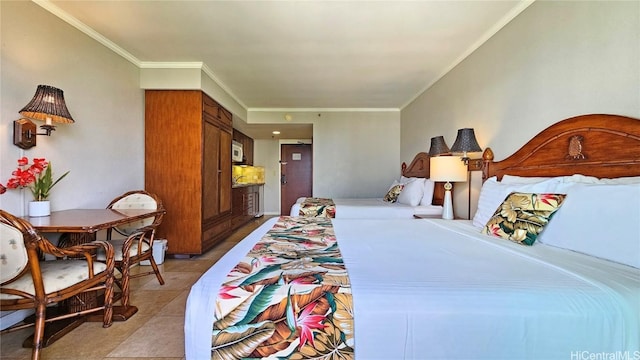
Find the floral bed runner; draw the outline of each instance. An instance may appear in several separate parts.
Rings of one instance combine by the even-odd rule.
[[[320,217],[335,218],[335,205],[332,199],[326,198],[306,198],[303,202],[300,207],[299,216],[308,217]]]
[[[354,359],[353,304],[349,278],[329,218],[280,217],[278,221],[228,275],[220,290],[217,298],[212,338],[212,359]]]

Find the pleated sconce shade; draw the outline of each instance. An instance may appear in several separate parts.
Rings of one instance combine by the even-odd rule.
[[[24,117],[37,120],[45,121],[49,118],[51,121],[61,123],[74,123],[74,121],[66,106],[62,90],[48,85],[38,85],[35,95],[32,99],[19,113]]]

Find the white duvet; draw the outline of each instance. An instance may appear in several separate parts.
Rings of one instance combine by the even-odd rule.
[[[365,218],[374,219],[413,218],[413,215],[442,215],[442,206],[435,205],[419,206],[413,206],[396,202],[394,203],[386,202],[381,198],[359,198],[357,199],[333,199],[336,207],[336,218],[347,219],[358,219]],[[291,209],[290,216],[299,216],[300,205],[305,199],[304,197],[298,199]]]
[[[334,229],[351,280],[355,315],[355,353],[357,359],[575,359],[606,354],[626,355],[631,359],[640,355],[640,270],[635,268],[540,244],[528,247],[482,235],[468,221],[381,219],[333,219]],[[188,297],[185,321],[186,359],[202,359],[210,357],[211,333],[215,297],[226,274],[276,221],[271,219],[237,245],[194,284]]]

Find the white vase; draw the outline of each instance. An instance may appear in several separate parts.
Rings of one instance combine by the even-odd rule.
[[[29,204],[28,215],[31,217],[38,217],[49,216],[50,214],[50,201],[46,200],[44,201],[31,201]]]

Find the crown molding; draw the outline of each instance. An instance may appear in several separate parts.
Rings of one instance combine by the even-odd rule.
[[[399,108],[248,108],[247,111],[250,112],[399,112],[402,110]]]
[[[146,61],[144,62],[140,62],[139,67],[142,68],[146,68],[151,69],[155,68],[170,69],[202,69],[204,65],[202,62],[150,62]]]
[[[239,98],[224,82],[220,80],[206,64],[203,64],[202,71],[209,77],[232,98],[246,110],[248,109],[247,105],[242,101]]]
[[[233,91],[215,75],[207,65],[202,62],[153,62],[141,61],[130,53],[66,12],[48,0],[32,0],[33,2],[87,35],[141,69],[151,69],[155,68],[162,69],[200,69],[209,77],[234,100],[243,108],[247,110],[247,106],[238,98]]]
[[[116,44],[94,30],[74,17],[64,11],[54,4],[47,0],[32,0],[33,2],[87,35],[140,68],[140,60]]]

